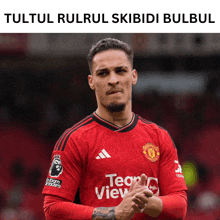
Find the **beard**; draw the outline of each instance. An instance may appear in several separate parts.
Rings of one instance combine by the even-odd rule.
[[[120,112],[124,110],[126,105],[125,103],[120,103],[118,104],[114,103],[110,103],[107,107],[108,111],[113,112]]]

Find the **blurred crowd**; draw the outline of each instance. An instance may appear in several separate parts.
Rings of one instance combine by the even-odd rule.
[[[96,107],[96,102],[94,94],[89,88],[87,81],[88,70],[85,65],[81,65],[76,62],[73,66],[59,70],[59,66],[53,69],[39,71],[24,67],[14,68],[1,68],[0,81],[0,130],[1,148],[3,152],[0,156],[0,166],[2,173],[0,181],[0,200],[1,220],[17,219],[44,220],[42,207],[43,203],[42,190],[50,164],[50,157],[55,143],[64,130],[94,111]],[[216,76],[209,79],[204,93],[199,95],[181,94],[164,95],[155,91],[139,94],[134,94],[133,101],[133,111],[148,120],[154,122],[168,130],[176,145],[182,167],[188,163],[194,164],[196,170],[193,174],[195,182],[188,184],[188,213],[186,219],[190,220],[203,219],[216,220],[220,219],[220,193],[220,168],[219,164],[220,122],[220,78]]]

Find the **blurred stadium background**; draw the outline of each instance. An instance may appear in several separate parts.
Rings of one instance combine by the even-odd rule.
[[[220,34],[87,34],[39,34],[0,34],[0,144],[1,148],[0,163],[1,172],[0,185],[0,198],[1,220],[15,219],[40,220],[44,219],[42,208],[43,198],[41,194],[50,164],[50,156],[56,141],[65,129],[71,126],[96,109],[95,97],[87,83],[87,76],[89,72],[86,56],[92,44],[104,37],[112,37],[120,39],[132,45],[135,53],[134,66],[139,74],[139,80],[133,91],[133,111],[151,121],[155,122],[168,130],[174,140],[179,153],[179,157],[188,188],[188,207],[187,220],[220,220],[219,202],[220,182],[220,52]]]

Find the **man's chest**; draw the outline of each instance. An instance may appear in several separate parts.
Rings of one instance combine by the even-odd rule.
[[[98,199],[109,198],[123,198],[125,194],[128,190],[131,184],[132,178],[139,179],[143,172],[148,177],[146,185],[153,190],[155,194],[159,194],[158,187],[158,181],[159,165],[160,151],[156,139],[142,134],[125,134],[115,133],[115,135],[105,133],[99,135],[89,143],[88,151],[89,150],[87,161],[84,171],[84,183],[86,182],[84,190],[95,187],[94,190]]]

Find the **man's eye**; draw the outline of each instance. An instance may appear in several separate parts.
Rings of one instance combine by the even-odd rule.
[[[103,76],[107,74],[106,72],[99,72],[98,74],[99,76]]]
[[[124,69],[120,69],[115,72],[120,73],[126,72]]]

